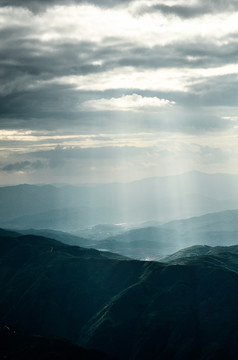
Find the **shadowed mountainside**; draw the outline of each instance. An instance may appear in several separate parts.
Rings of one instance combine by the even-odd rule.
[[[67,341],[61,339],[47,338],[39,336],[34,336],[26,335],[6,325],[0,325],[0,341],[1,345],[0,350],[0,359],[15,360],[80,360],[112,360],[112,358],[101,352],[93,350],[88,350],[78,346],[74,345]]]
[[[1,321],[29,333],[42,335],[63,337],[81,345],[102,350],[112,356],[117,356],[121,359],[176,359],[191,360],[236,359],[238,352],[237,338],[238,334],[238,311],[237,307],[238,289],[238,260],[237,247],[224,248],[222,253],[178,259],[170,264],[117,259],[111,254],[65,245],[50,239],[29,235],[18,237],[0,237],[0,315]]]
[[[212,255],[210,256],[216,255],[214,256],[220,255],[225,253],[229,253],[238,254],[238,246],[236,245],[227,247],[225,246],[217,246],[213,247],[205,245],[195,245],[188,248],[183,249],[176,252],[175,253],[160,259],[160,261],[165,262],[170,262],[179,260],[180,261],[184,258],[188,258],[197,256]]]
[[[25,235],[32,235],[41,236],[54,239],[68,245],[74,245],[78,246],[87,247],[91,246],[94,242],[89,239],[87,239],[65,232],[48,229],[27,229],[25,230],[18,230],[17,234],[20,235],[20,234]]]

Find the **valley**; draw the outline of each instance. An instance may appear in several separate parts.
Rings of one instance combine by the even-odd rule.
[[[238,283],[238,246],[215,248],[202,247],[186,249],[163,262],[136,261],[106,252],[66,245],[55,240],[33,235],[10,236],[2,230],[0,241],[0,289],[1,293],[0,308],[1,324],[7,324],[28,334],[39,334],[45,337],[54,337],[65,338],[81,346],[100,350],[118,359],[143,359],[148,358],[175,359],[179,358],[188,359],[218,359],[234,359],[238,351],[235,339],[236,335]]]

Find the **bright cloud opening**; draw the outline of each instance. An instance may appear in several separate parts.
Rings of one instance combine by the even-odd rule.
[[[144,97],[135,93],[131,95],[124,95],[119,98],[113,98],[109,99],[103,98],[95,100],[90,100],[83,103],[83,107],[89,109],[93,111],[153,111],[157,110],[162,107],[175,105],[176,102],[165,99],[161,99],[157,97]]]

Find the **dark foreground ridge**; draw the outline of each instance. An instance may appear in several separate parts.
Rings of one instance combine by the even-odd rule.
[[[60,339],[48,338],[37,336],[31,336],[20,333],[18,330],[12,328],[7,325],[0,325],[0,341],[1,345],[0,350],[0,359],[15,360],[80,360],[112,360],[114,359],[99,351],[85,349],[81,347],[72,344],[68,341]]]
[[[36,236],[27,235],[18,237],[0,237],[0,322],[15,327],[28,334],[38,334],[45,337],[56,337],[65,338],[84,347],[101,350],[112,356],[122,359],[199,360],[231,360],[238,358],[238,246],[225,247],[220,251],[209,251],[208,255],[200,255],[180,258],[176,255],[176,260],[169,263],[148,262],[129,260],[94,250],[65,245],[54,240]]]

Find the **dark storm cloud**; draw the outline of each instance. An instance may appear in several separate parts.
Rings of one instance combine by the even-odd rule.
[[[225,44],[217,44],[208,41],[204,42],[201,38],[197,38],[196,41],[190,42],[178,42],[163,46],[156,46],[148,48],[146,47],[138,47],[132,46],[124,53],[118,53],[118,58],[115,62],[115,65],[124,66],[132,66],[150,69],[167,68],[172,68],[176,67],[181,68],[210,68],[215,66],[219,66],[236,62],[238,54],[238,39],[232,39]]]
[[[106,97],[110,99],[113,96],[119,97],[125,94],[125,90],[121,89],[114,92],[108,91],[103,94],[101,92],[87,93],[62,85],[53,85],[32,91],[26,92],[20,92],[3,97],[4,101],[0,101],[0,111],[3,115],[0,119],[0,128],[15,129],[49,130],[57,132],[61,129],[70,129],[76,133],[112,133],[129,131],[134,132],[146,131],[150,128],[156,131],[161,131],[187,133],[203,133],[209,131],[221,131],[231,128],[236,125],[234,121],[224,120],[210,112],[206,108],[202,109],[202,105],[237,105],[237,80],[230,76],[223,79],[209,79],[203,84],[193,86],[191,92],[177,95],[180,103],[187,107],[181,109],[176,107],[146,114],[129,112],[109,112],[105,111],[93,112],[80,111],[80,105],[78,111],[75,106],[81,101],[86,101],[92,96],[96,98]],[[166,93],[148,92],[141,92],[142,96],[165,98]],[[127,90],[126,94],[141,93],[135,90]],[[176,93],[173,93],[171,100],[176,98]]]
[[[157,4],[150,6],[146,6],[142,7],[139,11],[140,14],[148,13],[159,12],[165,15],[175,15],[182,18],[191,18],[199,16],[205,14],[207,10],[200,6],[194,6],[174,5],[167,5],[163,4],[159,3],[161,4]]]
[[[75,91],[67,87],[58,85],[50,85],[41,89],[37,89],[30,91],[19,91],[0,97],[0,111],[1,115],[0,124],[0,128],[35,128],[46,129],[56,126],[48,121],[58,117],[59,123],[61,118],[66,116],[69,111],[69,115],[65,118],[66,123],[68,118],[72,117],[69,110],[76,101],[75,96],[76,96]]]
[[[47,7],[57,5],[67,5],[88,4],[93,4],[102,7],[112,7],[120,5],[124,5],[128,4],[133,0],[103,0],[99,1],[95,0],[50,0],[52,1],[46,0],[20,0],[22,1],[16,0],[0,0],[0,6],[4,7],[7,6],[21,7],[26,8],[33,12],[35,12],[44,11]]]
[[[132,66],[136,68],[153,69],[157,68],[182,67],[210,67],[234,62],[237,58],[238,52],[238,38],[231,38],[226,44],[218,45],[203,39],[196,39],[192,42],[178,42],[163,46],[146,47],[137,46],[132,43],[119,41],[119,39],[115,39],[110,41],[106,39],[100,44],[92,42],[79,42],[53,41],[48,44],[39,40],[35,37],[34,32],[29,36],[29,28],[22,26],[18,27],[8,27],[0,31],[1,44],[0,51],[1,66],[0,79],[0,90],[2,94],[24,89],[28,85],[34,85],[34,81],[49,80],[58,77],[73,75],[85,75],[103,72],[119,67]],[[95,62],[95,60],[100,60],[101,64]]]
[[[115,131],[131,128],[136,131],[140,131],[148,126],[163,131],[192,133],[205,131],[225,129],[235,125],[200,111],[182,115],[169,111],[162,120],[162,114],[147,115],[145,120],[144,115],[132,114],[109,114],[105,112],[93,113],[89,111],[81,111],[80,103],[92,99],[119,97],[126,94],[147,94],[138,89],[123,89],[103,91],[77,91],[74,85],[50,83],[55,79],[65,76],[85,76],[117,69],[123,73],[123,67],[131,66],[136,70],[147,70],[175,68],[208,68],[236,62],[238,54],[238,39],[235,35],[230,37],[225,45],[218,45],[206,39],[196,39],[192,42],[179,41],[169,45],[149,47],[141,46],[116,38],[108,38],[99,43],[87,41],[67,41],[63,39],[47,42],[42,42],[28,25],[23,24],[12,26],[8,25],[0,31],[1,44],[0,49],[0,128],[37,129],[47,129],[77,127],[84,131]],[[237,79],[233,76],[208,78],[198,85],[191,85],[189,93],[168,93],[154,92],[153,96],[170,100],[186,107],[196,107],[206,105],[233,106],[237,105]],[[10,1],[0,1],[3,5],[24,5],[32,6],[36,3],[39,7],[50,3],[45,1]],[[208,8],[222,8],[224,2],[209,1]],[[181,12],[183,8],[178,6],[173,9]],[[118,0],[117,4],[127,2]],[[101,65],[94,61],[101,60]],[[109,3],[105,1],[101,3],[105,5]]]
[[[13,26],[8,25],[0,31],[1,45],[0,49],[1,69],[0,75],[1,93],[5,93],[24,88],[35,80],[49,80],[56,77],[72,75],[86,75],[111,70],[117,67],[130,66],[145,68],[149,69],[175,67],[209,67],[235,62],[238,54],[238,38],[228,39],[227,44],[217,45],[207,39],[198,38],[193,42],[178,42],[164,46],[146,47],[137,46],[133,43],[127,43],[119,39],[105,39],[100,43],[77,41],[67,42],[63,40],[53,41],[46,43],[37,38],[39,34],[35,34],[33,29],[22,23],[21,25]],[[199,8],[205,12],[209,9],[219,10],[223,8],[228,9],[235,6],[232,1],[221,1],[209,0],[206,4],[200,3]],[[154,7],[173,11],[181,14],[191,13],[193,8],[180,5],[169,6],[159,4]],[[8,1],[0,2],[4,5],[14,4],[15,6],[26,3],[52,4],[52,2],[42,1]],[[97,64],[94,60],[100,60],[102,65]]]
[[[163,46],[145,47],[141,47],[131,43],[121,42],[115,39],[113,43],[108,43],[106,39],[102,43],[98,44],[93,42],[70,42],[56,41],[52,42],[48,45],[35,38],[33,33],[30,38],[25,36],[29,30],[28,28],[8,27],[0,32],[0,36],[2,40],[0,51],[1,66],[0,79],[0,94],[5,95],[24,90],[30,87],[34,92],[34,83],[41,81],[47,81],[64,76],[96,74],[120,67],[132,66],[135,68],[152,69],[177,67],[182,68],[211,67],[231,63],[236,61],[238,54],[238,38],[232,38],[224,45],[217,45],[211,42],[204,43],[204,39],[198,39],[192,42],[179,42]],[[95,60],[100,60],[102,63],[95,63]]]
[[[151,6],[142,6],[139,11],[141,14],[151,12],[160,12],[166,15],[174,15],[183,18],[191,18],[211,13],[214,13],[224,11],[233,11],[237,9],[238,5],[236,1],[226,0],[201,0],[196,3],[192,5],[185,5],[181,4],[171,5],[166,5],[166,1],[162,2],[164,3],[159,2]],[[4,7],[8,6],[19,7],[23,7],[28,9],[33,12],[44,11],[48,7],[56,5],[66,5],[89,4],[93,4],[97,6],[108,8],[123,5],[127,5],[134,0],[100,0],[102,1],[94,0],[50,0],[52,1],[44,0],[0,0],[0,6]]]
[[[183,68],[188,66],[189,68],[219,66],[236,61],[238,53],[238,38],[233,38],[225,45],[216,45],[213,43],[204,43],[200,38],[196,41],[188,43],[179,42],[165,46],[157,46],[150,48],[135,46],[134,44],[117,42],[108,45],[106,41],[100,45],[92,42],[64,42],[60,43],[54,42],[47,46],[39,40],[33,38],[31,39],[23,37],[27,30],[21,28],[18,33],[18,27],[5,29],[0,36],[3,40],[1,44],[0,53],[1,64],[0,81],[0,93],[2,96],[28,90],[27,93],[34,92],[34,83],[41,81],[49,81],[64,76],[96,74],[120,67],[131,66],[135,68],[151,69],[175,67]],[[95,60],[100,60],[102,65],[95,63]],[[70,90],[73,86],[67,86]]]
[[[179,4],[173,5],[167,5],[160,2],[151,6],[143,6],[139,9],[138,13],[142,15],[143,14],[148,13],[159,12],[167,16],[175,16],[179,17],[183,19],[189,19],[209,14],[213,14],[223,12],[232,12],[238,10],[238,5],[237,1],[223,0],[201,0],[196,3],[191,5],[183,5]]]
[[[24,161],[8,164],[2,167],[1,170],[4,172],[15,172],[22,171],[37,170],[42,169],[46,165],[39,160],[32,162],[25,160],[27,161]]]
[[[47,45],[34,37],[32,33],[31,38],[27,38],[23,35],[27,33],[27,29],[20,29],[21,36],[19,36],[18,27],[5,29],[0,33],[0,37],[4,39],[1,44],[0,52],[1,66],[1,79],[12,86],[6,86],[5,92],[20,86],[21,81],[24,87],[28,82],[32,83],[33,80],[50,80],[51,78],[69,75],[85,75],[105,70],[107,68],[92,63],[97,57],[94,43],[87,42],[69,43],[51,43]]]

